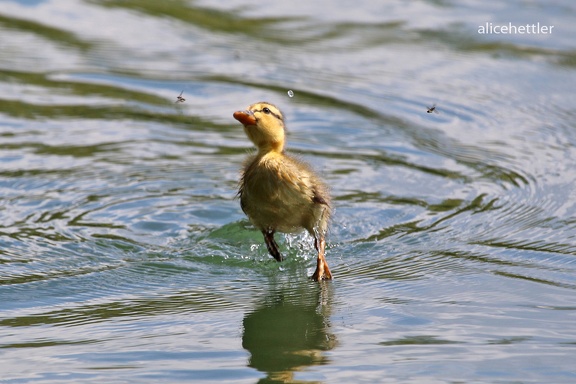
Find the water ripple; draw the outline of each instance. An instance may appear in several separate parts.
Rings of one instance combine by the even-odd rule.
[[[576,243],[574,91],[573,7],[569,1],[493,4],[473,1],[461,4],[391,1],[382,6],[363,0],[354,7],[272,2],[261,8],[248,1],[201,3],[115,1],[72,1],[63,8],[55,2],[4,2],[0,16],[3,48],[0,52],[0,330],[6,380],[77,381],[184,381],[201,377],[207,381],[378,381],[385,377],[391,382],[502,381],[566,382],[573,377],[573,365],[565,350],[574,344],[573,307]],[[313,164],[331,186],[335,211],[328,236],[327,257],[335,280],[317,283],[308,279],[315,266],[315,250],[309,234],[277,236],[287,260],[279,264],[269,256],[260,233],[248,223],[235,196],[241,163],[252,146],[231,113],[259,99],[278,103],[286,117],[289,150]],[[537,15],[540,22],[557,24],[553,35],[483,35],[476,32],[479,23],[534,20]],[[435,103],[439,113],[426,114],[426,108]],[[174,103],[182,91],[186,102]]]

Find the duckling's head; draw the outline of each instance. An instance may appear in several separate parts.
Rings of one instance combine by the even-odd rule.
[[[237,111],[233,114],[234,118],[243,124],[245,133],[248,137],[258,148],[259,152],[268,152],[272,151],[279,152],[283,151],[285,140],[285,134],[283,118],[281,111],[275,105],[265,102],[259,102],[249,106],[247,110],[241,111]]]

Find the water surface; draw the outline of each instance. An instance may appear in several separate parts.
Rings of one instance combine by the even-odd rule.
[[[0,347],[2,379],[7,382],[174,382],[509,383],[574,382],[576,378],[576,193],[576,114],[573,101],[576,82],[576,7],[570,0],[491,2],[470,1],[356,2],[279,4],[245,0],[217,4],[205,1],[21,1],[5,1],[0,8]],[[312,239],[306,235],[278,236],[287,260],[280,265],[268,256],[260,234],[246,220],[235,197],[240,165],[252,146],[231,113],[261,99],[277,104],[287,117],[289,149],[314,165],[331,186],[335,211],[328,240],[328,260],[336,280],[317,284],[308,280],[315,266]],[[486,23],[554,25],[553,34],[478,34],[478,27]],[[439,113],[425,113],[435,103]],[[184,103],[175,103],[183,90]]]

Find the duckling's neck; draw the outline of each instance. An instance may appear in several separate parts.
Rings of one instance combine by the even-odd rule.
[[[271,154],[276,154],[280,155],[283,154],[284,150],[284,142],[269,142],[271,143],[262,144],[258,145],[258,156],[261,157]]]

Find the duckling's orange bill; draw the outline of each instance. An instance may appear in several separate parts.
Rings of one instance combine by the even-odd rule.
[[[254,115],[250,112],[246,111],[238,111],[234,112],[233,117],[244,125],[246,126],[251,125],[255,125],[256,123],[256,119]]]

